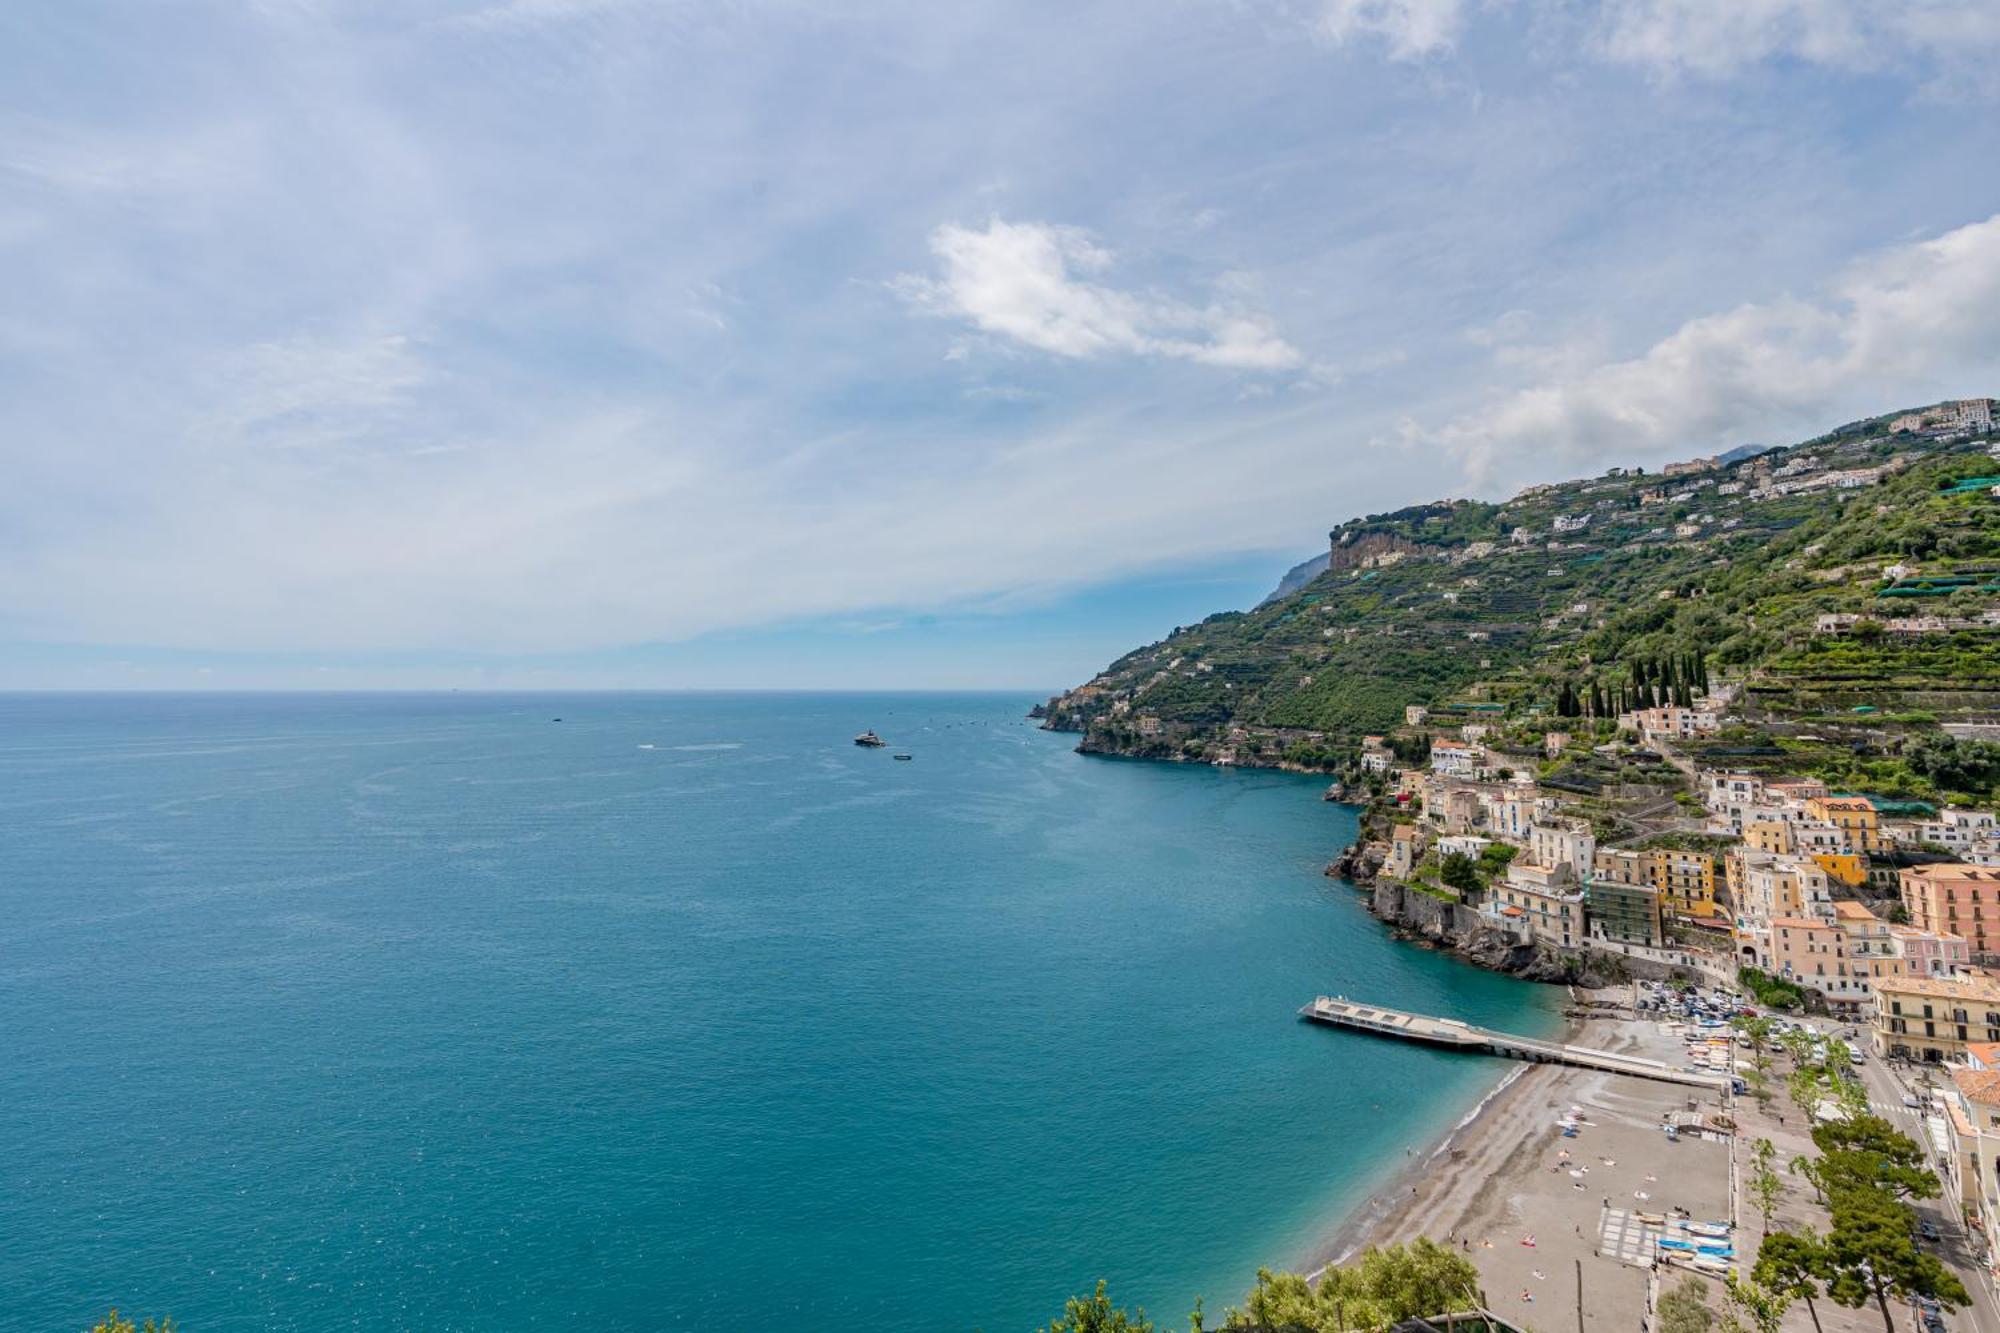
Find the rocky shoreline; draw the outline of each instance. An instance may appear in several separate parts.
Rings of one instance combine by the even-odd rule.
[[[1628,981],[1637,976],[1661,979],[1680,974],[1676,970],[1641,960],[1583,950],[1562,950],[1535,943],[1519,943],[1511,933],[1493,926],[1473,908],[1427,894],[1381,875],[1384,843],[1369,837],[1370,814],[1364,809],[1356,842],[1347,846],[1325,867],[1325,874],[1363,891],[1365,907],[1400,940],[1450,953],[1475,966],[1532,981],[1597,988]],[[1077,751],[1101,757],[1176,763],[1209,762],[1173,754],[1144,754],[1093,744],[1087,733]],[[1076,730],[1058,725],[1047,709],[1039,706],[1029,716],[1038,717],[1046,731]],[[1305,772],[1288,764],[1246,762],[1240,766]],[[1346,793],[1329,789],[1324,799],[1339,800]]]

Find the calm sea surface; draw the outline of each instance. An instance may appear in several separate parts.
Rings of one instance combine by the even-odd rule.
[[[0,1329],[71,1331],[110,1304],[175,1314],[186,1333],[273,1329],[1031,1330],[1099,1277],[1161,1317],[1238,1302],[1258,1263],[1297,1263],[1338,1218],[1498,1078],[1494,1064],[1303,1026],[1293,1012],[1320,990],[1547,1032],[1560,996],[1393,942],[1321,868],[1354,827],[1306,778],[1089,759],[1021,720],[1028,698],[983,696],[437,696],[0,697]],[[865,752],[848,737],[872,725],[893,749]]]

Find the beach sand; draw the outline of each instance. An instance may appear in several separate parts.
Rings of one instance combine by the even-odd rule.
[[[1553,1065],[1522,1065],[1477,1110],[1380,1193],[1322,1247],[1313,1267],[1342,1260],[1366,1246],[1427,1237],[1454,1245],[1477,1265],[1490,1309],[1535,1328],[1566,1329],[1578,1324],[1579,1286],[1583,1329],[1627,1333],[1638,1328],[1647,1305],[1650,1251],[1630,1214],[1684,1208],[1697,1220],[1729,1220],[1729,1147],[1684,1135],[1679,1143],[1668,1143],[1660,1127],[1665,1112],[1688,1110],[1691,1098],[1704,1110],[1720,1109],[1716,1095],[1675,1085]],[[1579,1022],[1569,1040],[1681,1062],[1681,1045],[1652,1020],[1621,1019]],[[1557,1120],[1573,1108],[1580,1108],[1578,1137],[1562,1139]],[[1662,1269],[1661,1281],[1678,1283],[1679,1273]],[[1613,991],[1602,998],[1625,998],[1630,992]]]

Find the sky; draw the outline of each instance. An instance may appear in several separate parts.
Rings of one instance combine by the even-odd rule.
[[[1344,518],[1444,497],[1502,498],[1528,483],[1802,438],[1862,415],[2000,389],[2000,13],[1992,0],[1076,0],[985,5],[793,0],[26,0],[0,11],[0,688],[1060,688],[1207,612],[1252,604]]]

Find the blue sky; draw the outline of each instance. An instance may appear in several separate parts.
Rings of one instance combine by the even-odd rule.
[[[0,16],[0,641],[0,687],[1062,686],[1204,611],[1250,603],[1350,515],[1448,495],[1501,496],[1528,482],[1802,436],[1862,413],[2000,388],[2000,9],[1984,0],[1577,0],[1197,0],[968,6],[789,0],[240,0],[162,5],[29,0]]]

